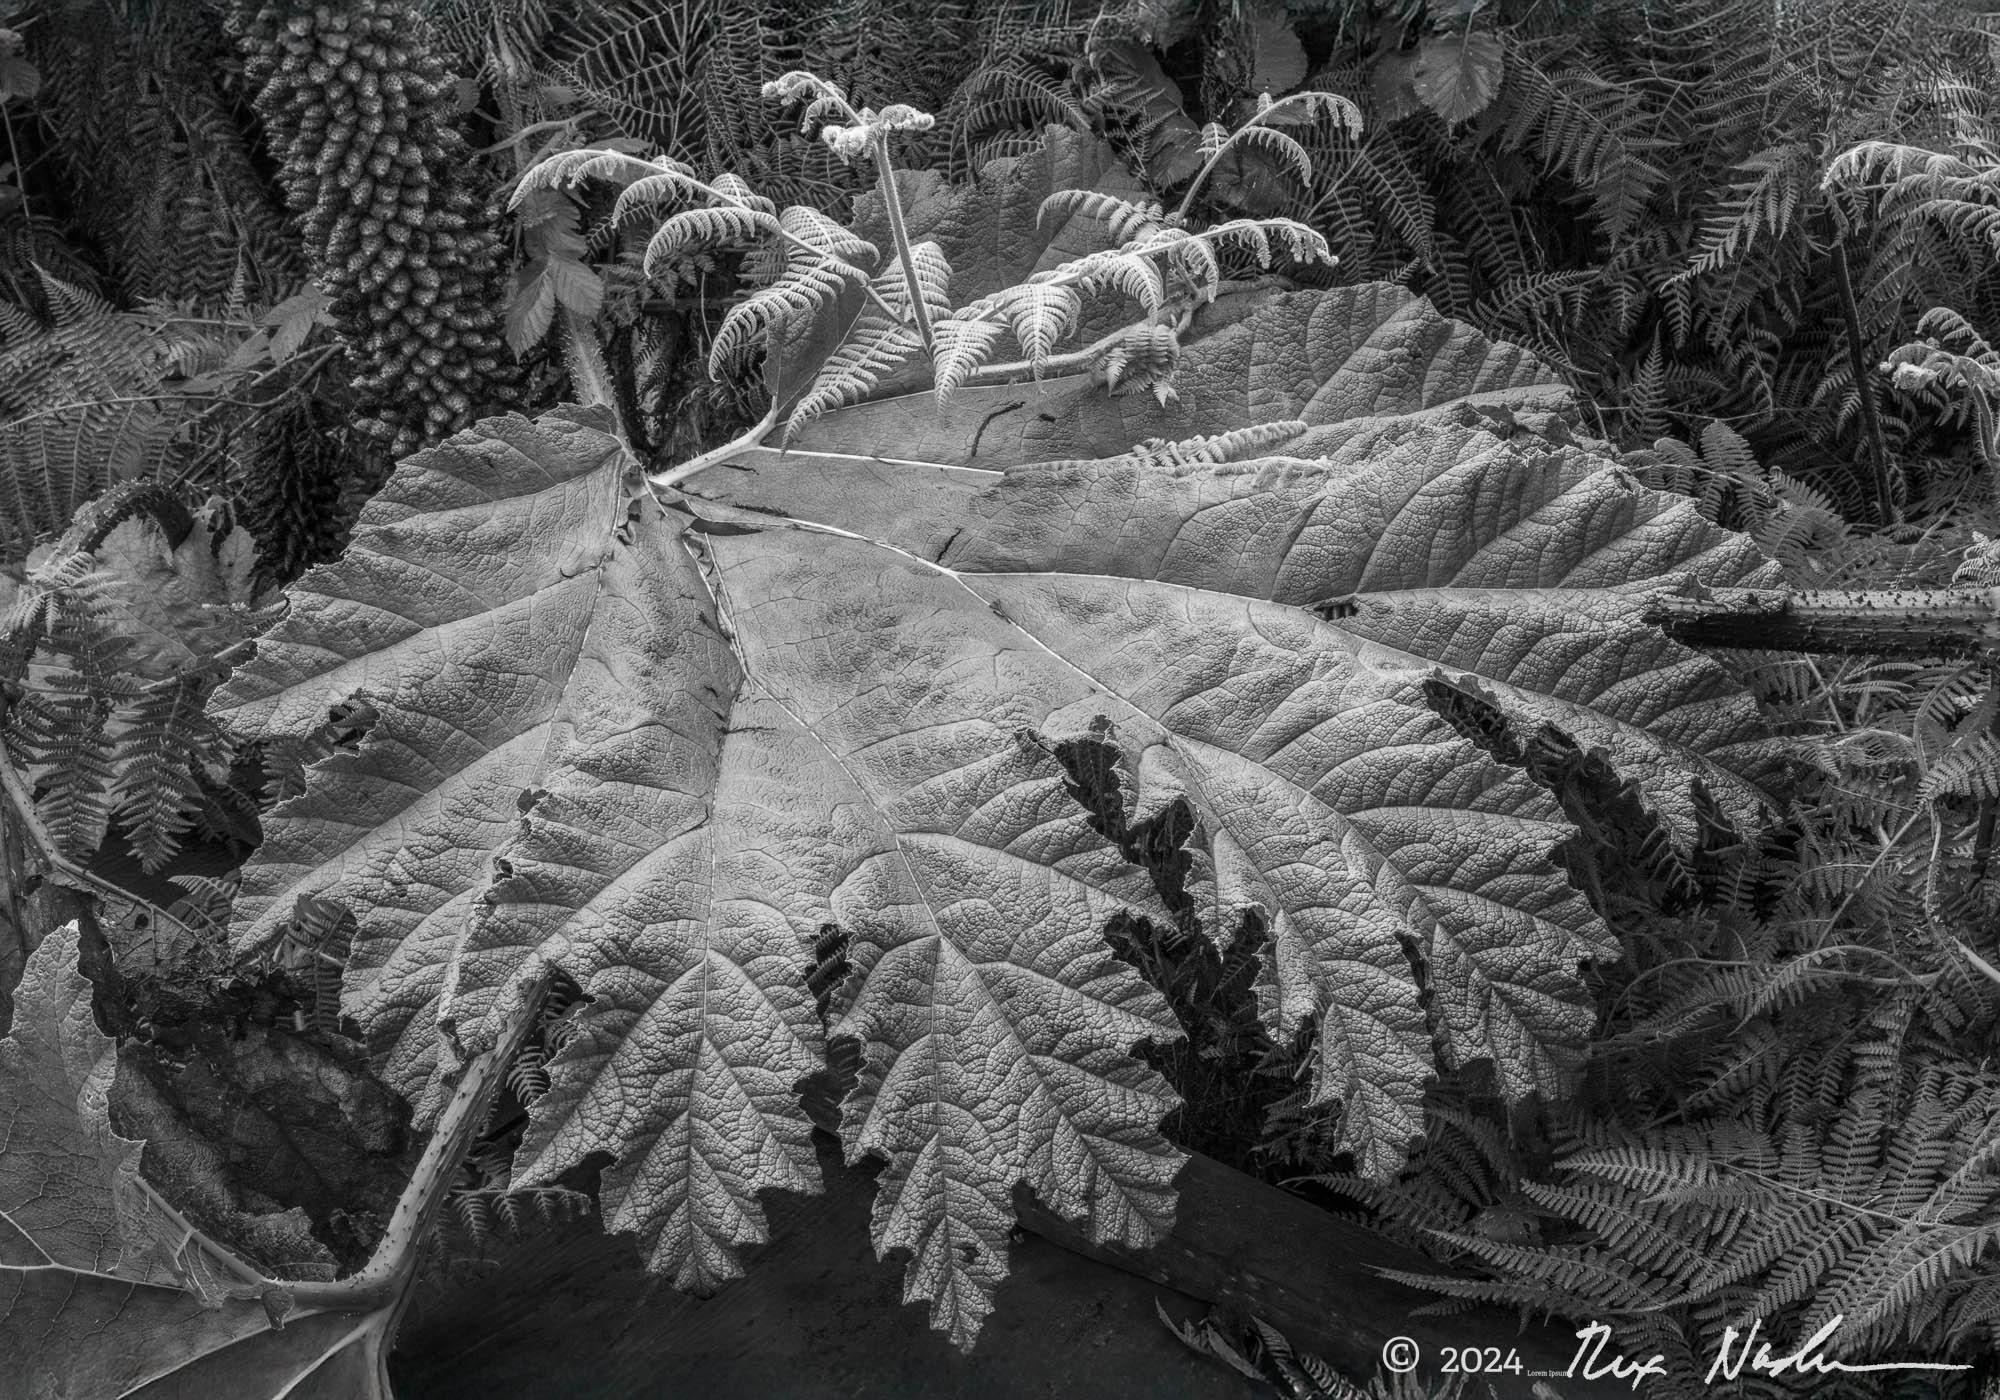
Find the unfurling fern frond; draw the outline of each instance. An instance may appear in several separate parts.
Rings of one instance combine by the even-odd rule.
[[[1966,319],[1951,308],[1941,307],[1925,312],[1916,329],[1924,339],[1897,347],[1882,364],[1896,391],[1914,395],[1936,394],[1942,401],[1941,417],[1948,421],[1969,416],[1974,426],[1974,444],[1990,469],[2000,470],[2000,355]]]
[[[731,172],[703,181],[684,163],[664,158],[645,160],[617,149],[595,148],[552,155],[524,174],[513,197],[516,204],[535,188],[564,188],[591,179],[609,180],[624,186],[614,209],[614,223],[646,205],[674,199],[701,199],[701,206],[671,214],[652,235],[646,248],[644,270],[651,276],[705,244],[751,244],[756,255],[744,270],[749,281],[762,283],[725,315],[710,344],[709,370],[718,377],[752,348],[761,336],[834,304],[851,285],[860,283],[889,321],[886,296],[872,285],[873,268],[880,258],[875,246],[811,206],[792,205],[775,215],[773,205]],[[815,406],[795,423],[844,401],[838,375],[813,391]],[[845,369],[880,358],[882,345]]]
[[[1108,390],[1114,391],[1123,383],[1153,388],[1163,402],[1172,398],[1171,381],[1179,360],[1181,345],[1172,327],[1158,324],[1143,324],[1127,328],[1104,352],[1101,367]]]

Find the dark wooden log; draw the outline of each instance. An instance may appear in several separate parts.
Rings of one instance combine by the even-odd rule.
[[[1428,1274],[1450,1273],[1419,1252],[1208,1157],[1193,1153],[1175,1180],[1179,1198],[1174,1229],[1166,1240],[1144,1251],[1098,1243],[1018,1186],[1013,1204],[1022,1229],[1066,1250],[1235,1313],[1259,1318],[1283,1333],[1294,1347],[1320,1356],[1360,1382],[1375,1376],[1391,1338],[1408,1338],[1419,1347],[1418,1375],[1439,1378],[1449,1349],[1498,1348],[1501,1357],[1517,1351],[1522,1371],[1478,1376],[1498,1400],[1535,1400],[1535,1381],[1553,1376],[1563,1399],[1633,1394],[1630,1383],[1565,1379],[1579,1347],[1574,1325],[1522,1325],[1514,1313],[1485,1307],[1441,1318],[1417,1314],[1441,1297],[1385,1279],[1382,1269]],[[823,1133],[837,1138],[840,1085],[822,1080],[803,1096],[804,1108]]]
[[[1436,1319],[1411,1315],[1433,1297],[1378,1278],[1376,1266],[1434,1269],[1421,1256],[1208,1158],[1194,1157],[1180,1176],[1180,1224],[1166,1244],[1140,1253],[1099,1247],[1023,1194],[1017,1201],[1028,1236],[1009,1250],[1009,1271],[973,1352],[961,1355],[928,1326],[925,1307],[902,1305],[900,1260],[877,1260],[868,1239],[874,1171],[844,1166],[835,1142],[816,1133],[825,1195],[767,1197],[770,1242],[749,1252],[745,1276],[707,1300],[682,1294],[645,1273],[631,1235],[604,1236],[581,1226],[497,1246],[490,1267],[457,1268],[423,1288],[393,1361],[399,1395],[434,1400],[649,1400],[687,1394],[710,1400],[872,1400],[879,1396],[946,1396],[998,1400],[1077,1395],[1110,1400],[1253,1400],[1273,1392],[1186,1348],[1161,1325],[1155,1308],[1186,1324],[1212,1304],[1254,1314],[1281,1330],[1296,1349],[1314,1352],[1365,1383],[1389,1337],[1408,1336],[1422,1349],[1417,1374],[1435,1383],[1446,1346],[1517,1348],[1525,1372],[1477,1376],[1465,1395],[1530,1400],[1538,1370],[1566,1371],[1576,1343],[1559,1325],[1518,1330],[1514,1314],[1489,1309]],[[1628,1384],[1555,1380],[1562,1400],[1634,1395]]]
[[[2000,653],[2000,590],[1901,590],[1876,592],[1813,591],[1764,593],[1703,599],[1666,597],[1650,603],[1647,616],[1677,639],[1692,646],[1913,657],[1956,657]]]
[[[771,1238],[746,1258],[746,1275],[705,1299],[685,1295],[646,1273],[632,1235],[600,1235],[591,1223],[491,1244],[491,1266],[463,1265],[426,1281],[392,1362],[398,1400],[973,1400],[1270,1400],[1274,1392],[1183,1346],[1158,1319],[1159,1308],[1178,1320],[1199,1319],[1205,1304],[1030,1235],[1009,1249],[1009,1270],[973,1351],[963,1355],[928,1324],[927,1307],[902,1302],[902,1262],[877,1259],[869,1238],[874,1173],[845,1167],[834,1142],[816,1134],[826,1193],[812,1198],[777,1192],[765,1199]]]
[[[1417,1311],[1440,1297],[1385,1279],[1383,1268],[1429,1274],[1450,1273],[1416,1251],[1207,1157],[1193,1155],[1176,1180],[1179,1202],[1174,1231],[1165,1241],[1143,1252],[1097,1243],[1020,1189],[1014,1204],[1023,1227],[1059,1246],[1223,1307],[1258,1317],[1281,1331],[1295,1348],[1315,1353],[1360,1381],[1374,1375],[1390,1338],[1409,1338],[1420,1350],[1419,1376],[1437,1378],[1450,1348],[1488,1347],[1517,1352],[1523,1371],[1479,1376],[1469,1393],[1483,1395],[1487,1383],[1502,1400],[1531,1398],[1538,1373],[1549,1374],[1564,1398],[1632,1393],[1629,1383],[1562,1379],[1579,1350],[1574,1326],[1520,1323],[1515,1313],[1489,1307],[1445,1317],[1421,1316]]]

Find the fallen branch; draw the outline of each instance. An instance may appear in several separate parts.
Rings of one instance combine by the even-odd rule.
[[[1679,641],[1703,647],[1914,657],[2000,656],[2000,589],[1981,590],[1799,591],[1736,593],[1708,598],[1664,597],[1651,601],[1647,616]]]

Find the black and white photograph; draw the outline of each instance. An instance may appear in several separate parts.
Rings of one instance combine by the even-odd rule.
[[[2000,1400],[2000,0],[0,0],[0,1400]]]

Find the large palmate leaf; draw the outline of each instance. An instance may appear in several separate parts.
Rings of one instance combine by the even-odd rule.
[[[1003,622],[982,606],[974,637],[941,605],[927,630],[911,597],[813,585],[814,569],[912,569],[908,589],[938,589],[912,561],[821,533],[832,554],[800,556],[791,532],[739,536],[726,568],[769,576],[770,585],[716,608],[680,517],[637,495],[614,440],[573,414],[502,421],[408,462],[373,505],[346,562],[309,579],[287,620],[219,698],[240,722],[278,732],[323,718],[327,704],[359,693],[381,698],[381,719],[355,754],[333,758],[273,820],[238,905],[246,947],[268,938],[299,893],[314,889],[368,911],[349,971],[350,1009],[385,1047],[394,1081],[421,1100],[436,1086],[440,1050],[483,1048],[527,983],[557,962],[597,999],[523,1150],[526,1179],[542,1179],[613,1143],[621,1162],[605,1176],[606,1218],[650,1237],[656,1262],[697,1287],[734,1273],[732,1246],[761,1237],[758,1189],[814,1184],[808,1128],[791,1088],[819,1065],[820,1027],[804,983],[806,950],[825,924],[853,930],[863,978],[848,1024],[871,1048],[850,1142],[893,1153],[880,1234],[916,1251],[925,1293],[969,1336],[1003,1256],[1012,1184],[1022,1177],[1109,1236],[1142,1241],[1165,1217],[1174,1162],[1152,1130],[1172,1101],[1162,1081],[1121,1054],[1139,1037],[1172,1033],[1162,1001],[1112,958],[1096,934],[1110,914],[1152,897],[1064,791],[1062,768],[1034,737],[1047,696],[1016,705],[980,653],[1007,639]]]
[[[360,1290],[271,1279],[188,1225],[139,1176],[141,1145],[111,1129],[106,1110],[116,1062],[113,1042],[93,1025],[89,983],[77,973],[78,935],[74,924],[48,935],[30,957],[17,996],[13,1032],[0,1042],[0,1356],[5,1358],[3,1393],[32,1400],[210,1396],[248,1400],[387,1400],[385,1359],[394,1311],[364,1304]]]
[[[1227,296],[1193,326],[1171,406],[1071,379],[882,398],[828,412],[780,452],[745,448],[656,493],[596,412],[492,420],[404,463],[363,516],[344,560],[314,571],[216,705],[245,734],[296,735],[357,699],[378,717],[358,745],[316,766],[244,872],[237,945],[266,945],[302,894],[345,901],[361,918],[344,996],[398,1086],[434,1118],[458,1064],[501,1041],[554,967],[593,998],[514,1164],[526,1186],[606,1152],[605,1217],[642,1237],[655,1268],[696,1289],[725,1281],[764,1228],[758,1193],[815,1182],[797,1083],[821,1067],[829,1035],[862,1050],[840,1126],[850,1157],[882,1156],[876,1244],[911,1251],[906,1293],[968,1343],[1002,1272],[1017,1182],[1102,1238],[1142,1244],[1170,1225],[1176,1156],[1157,1129],[1174,1096],[1133,1047],[1178,1034],[1162,998],[1109,953],[1102,928],[1117,913],[1171,917],[1074,792],[1077,745],[1113,748],[1127,824],[1185,806],[1196,910],[1215,939],[1256,918],[1271,934],[1260,999],[1274,1035],[1317,1034],[1316,1099],[1340,1105],[1342,1140],[1370,1174],[1394,1172],[1421,1124],[1421,1087],[1439,1065],[1487,1061],[1508,1096],[1559,1092],[1594,1019],[1578,970],[1614,945],[1550,854],[1570,830],[1549,794],[1457,735],[1425,700],[1433,676],[1477,686],[1517,725],[1553,724],[1608,751],[1673,822],[1692,824],[1695,779],[1746,818],[1763,802],[1749,700],[1642,620],[1659,593],[1762,582],[1756,552],[1566,433],[1562,391],[1525,352],[1491,343],[1392,287]],[[813,950],[844,943],[848,976],[827,989]]]

